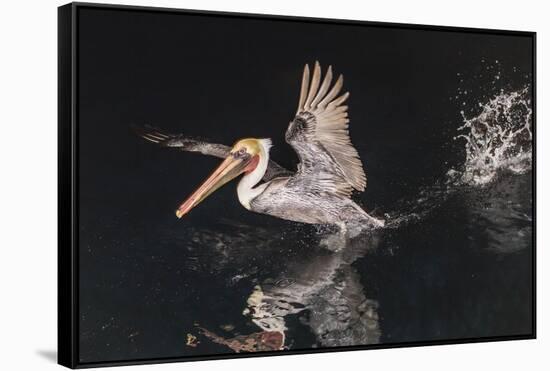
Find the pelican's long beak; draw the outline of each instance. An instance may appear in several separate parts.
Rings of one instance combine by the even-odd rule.
[[[248,168],[255,156],[247,159],[237,158],[230,154],[220,165],[202,184],[193,194],[186,199],[176,211],[176,216],[180,218],[189,212],[193,208],[215,191],[228,182],[243,173],[249,170]]]

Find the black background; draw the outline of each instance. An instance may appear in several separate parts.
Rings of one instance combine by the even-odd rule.
[[[250,213],[239,205],[233,184],[223,188],[180,222],[172,212],[218,163],[218,159],[161,149],[133,135],[130,126],[149,124],[177,133],[210,138],[216,142],[230,144],[242,137],[265,137],[273,139],[272,159],[293,170],[297,157],[284,141],[284,132],[296,109],[303,65],[318,60],[325,70],[330,63],[336,73],[344,74],[344,89],[350,91],[349,105],[351,138],[364,163],[368,179],[368,190],[357,198],[366,209],[382,215],[399,200],[411,196],[420,187],[442,177],[449,168],[461,164],[464,145],[452,139],[462,121],[460,110],[475,113],[478,104],[499,90],[521,88],[531,79],[532,39],[526,36],[424,30],[362,25],[311,22],[112,9],[80,8],[78,16],[78,92],[80,231],[80,263],[81,361],[185,355],[186,348],[179,344],[174,348],[172,340],[184,336],[171,330],[162,319],[190,316],[202,309],[164,298],[164,286],[176,285],[167,262],[169,254],[154,248],[160,234],[158,224],[167,230],[182,231],[220,217],[247,222],[260,218],[260,223],[286,223]],[[414,329],[402,336],[402,340],[425,340]],[[128,344],[138,336],[146,337],[137,348]],[[468,96],[456,95],[459,88],[471,91]],[[456,337],[467,337],[473,333],[458,331]],[[175,315],[177,305],[187,308]],[[190,280],[181,284],[187,287],[195,284]],[[506,318],[497,321],[506,327]]]

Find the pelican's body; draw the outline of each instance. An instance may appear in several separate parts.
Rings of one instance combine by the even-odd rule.
[[[249,210],[260,213],[274,216],[282,219],[311,224],[335,224],[340,225],[350,223],[366,223],[370,226],[382,226],[381,222],[369,215],[351,199],[335,194],[321,194],[314,192],[304,192],[302,182],[294,177],[278,178],[266,183],[264,190],[258,196],[251,200]]]
[[[349,198],[335,193],[329,193],[315,187],[315,183],[308,182],[306,178],[297,173],[291,176],[278,177],[266,182],[261,182],[267,168],[269,153],[270,142],[262,139],[262,160],[254,171],[243,176],[238,185],[237,192],[240,203],[248,210],[292,221],[311,224],[335,224],[340,225],[352,222],[357,223],[367,223],[371,225],[379,225],[379,221],[371,217],[353,201]]]
[[[176,214],[180,218],[217,189],[240,174],[244,174],[237,187],[238,199],[245,208],[251,211],[297,222],[312,224],[331,224],[343,227],[351,223],[371,227],[381,227],[384,222],[370,216],[350,198],[353,190],[362,191],[366,188],[366,177],[358,154],[349,139],[347,107],[343,105],[350,93],[338,96],[343,84],[342,75],[332,84],[332,68],[330,66],[322,82],[320,66],[316,62],[311,82],[309,76],[309,66],[305,66],[297,113],[287,130],[285,139],[296,151],[300,159],[297,171],[293,173],[270,161],[271,140],[250,138],[240,140],[232,147],[198,141],[184,136],[170,136],[156,130],[142,133],[143,137],[154,142],[188,151],[194,151],[225,158],[223,162],[201,186],[177,209]]]

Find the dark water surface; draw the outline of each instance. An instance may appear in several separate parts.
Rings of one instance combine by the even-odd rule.
[[[88,9],[80,13],[79,87],[80,189],[79,233],[80,357],[82,362],[108,361],[231,353],[237,350],[306,349],[326,347],[532,334],[533,232],[531,138],[524,133],[508,140],[509,131],[495,133],[491,128],[512,127],[520,130],[531,127],[530,112],[510,113],[490,99],[531,105],[529,90],[519,98],[508,95],[528,87],[531,76],[531,39],[524,37],[269,21]],[[221,188],[181,221],[175,217],[174,210],[218,163],[217,159],[159,148],[132,135],[131,124],[149,124],[229,144],[244,136],[271,137],[275,144],[271,158],[293,170],[297,158],[284,141],[284,131],[296,108],[302,65],[317,59],[345,75],[350,97],[351,137],[364,162],[369,189],[353,198],[372,214],[387,220],[387,227],[350,238],[339,251],[330,251],[320,245],[332,236],[330,230],[250,213],[238,203],[234,183]],[[468,147],[464,138],[454,139],[460,126],[470,122],[485,129],[469,133],[477,145]]]
[[[81,249],[81,341],[84,359],[106,358],[110,359],[213,354],[232,350],[200,336],[196,324],[226,338],[262,331],[243,310],[252,306],[246,303],[259,286],[267,299],[263,300],[264,319],[275,328],[286,328],[286,347],[293,349],[305,349],[313,347],[469,338],[531,333],[532,329],[532,259],[530,206],[528,194],[531,188],[530,174],[505,179],[482,192],[469,189],[452,192],[420,222],[410,222],[397,228],[365,233],[355,238],[342,251],[330,252],[318,245],[323,235],[311,227],[270,220],[259,220],[245,224],[222,217],[206,224],[199,222],[184,226],[170,214],[153,213],[131,228],[126,227],[130,212],[106,207],[109,215],[86,221],[86,228],[81,228],[81,239],[89,241]],[[186,346],[188,332],[201,341],[196,348]],[[128,235],[120,241],[121,229]],[[101,227],[102,234],[93,233]]]

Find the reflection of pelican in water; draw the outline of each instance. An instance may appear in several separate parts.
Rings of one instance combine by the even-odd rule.
[[[277,258],[284,259],[279,262],[286,267],[283,272],[256,285],[247,300],[247,305],[243,312],[261,331],[226,338],[204,328],[200,329],[202,334],[217,343],[222,344],[237,352],[280,350],[293,345],[294,339],[288,335],[289,329],[295,333],[296,320],[291,320],[292,325],[288,325],[290,319],[298,315],[300,321],[315,338],[317,346],[328,347],[373,344],[378,343],[381,335],[378,320],[378,302],[366,297],[359,275],[351,264],[377,246],[377,237],[371,233],[361,235],[349,241],[346,248],[332,253],[325,250],[319,250],[298,258],[294,255],[287,257],[283,255]],[[232,250],[240,247],[234,246]]]
[[[364,191],[367,182],[360,158],[349,137],[347,106],[343,105],[350,93],[339,95],[343,84],[342,74],[332,85],[332,70],[330,66],[322,82],[320,65],[316,62],[311,80],[308,65],[304,70],[297,113],[286,132],[286,140],[298,154],[300,163],[295,174],[288,171],[268,159],[272,140],[251,138],[239,140],[232,148],[226,146],[197,141],[183,136],[171,136],[156,130],[141,130],[140,135],[153,142],[187,151],[195,151],[225,159],[206,181],[177,209],[176,215],[180,218],[216,190],[234,178],[244,173],[237,189],[239,201],[248,210],[294,221],[312,224],[334,224],[342,228],[350,224],[375,227],[383,226],[383,222],[370,216],[350,198],[353,190]]]

